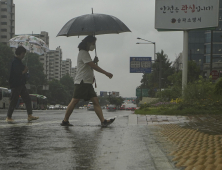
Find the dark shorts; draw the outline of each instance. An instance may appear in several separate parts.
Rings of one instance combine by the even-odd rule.
[[[79,84],[74,84],[74,91],[73,98],[78,99],[85,99],[83,100],[87,101],[94,97],[98,97],[97,96],[95,92],[92,84],[83,83],[83,81]]]

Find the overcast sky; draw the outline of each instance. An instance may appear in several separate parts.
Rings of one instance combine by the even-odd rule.
[[[155,0],[14,0],[15,6],[15,25],[15,33],[18,34],[38,34],[42,31],[49,32],[50,50],[55,50],[59,45],[62,49],[63,53],[63,59],[69,58],[72,59],[72,67],[76,66],[78,51],[78,45],[84,37],[56,37],[56,36],[63,26],[71,19],[78,16],[91,13],[91,8],[93,8],[95,13],[107,14],[119,18],[132,32],[118,34],[102,35],[97,35],[97,51],[99,59],[99,66],[114,75],[112,79],[110,79],[104,75],[97,72],[95,74],[98,87],[94,90],[99,94],[100,91],[118,91],[122,97],[135,97],[136,87],[140,85],[140,81],[142,77],[142,73],[129,73],[129,57],[153,57],[154,49],[153,45],[137,45],[136,42],[143,42],[136,39],[139,37],[156,42],[158,53],[162,50],[167,54],[170,61],[174,61],[176,56],[182,51],[183,36],[182,32],[159,32],[154,28],[155,12]],[[92,59],[95,55],[94,52],[90,52]]]

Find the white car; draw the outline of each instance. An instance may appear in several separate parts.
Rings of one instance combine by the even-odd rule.
[[[63,106],[62,109],[66,110],[68,106]]]
[[[90,111],[94,111],[94,107],[93,102],[89,102],[87,106],[87,110]]]
[[[61,107],[60,104],[56,104],[54,107],[54,109],[58,110],[62,108]]]
[[[54,105],[50,105],[49,104],[48,109],[53,110],[54,109]]]

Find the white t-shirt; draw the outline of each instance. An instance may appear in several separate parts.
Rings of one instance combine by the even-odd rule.
[[[93,84],[94,74],[93,69],[88,65],[86,64],[88,63],[92,61],[92,60],[88,51],[82,50],[80,50],[78,55],[77,62],[77,72],[74,82],[74,84],[81,84],[79,83],[83,80],[84,84],[85,83]]]

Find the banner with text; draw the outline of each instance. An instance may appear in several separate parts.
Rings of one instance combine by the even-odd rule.
[[[156,0],[155,11],[155,27],[158,31],[171,30],[173,31],[178,30],[187,30],[205,28],[213,28],[218,27],[219,17],[219,0]]]

